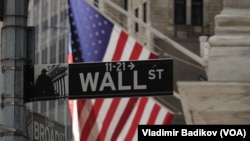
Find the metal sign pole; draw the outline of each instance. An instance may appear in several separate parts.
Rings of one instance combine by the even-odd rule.
[[[0,140],[5,141],[27,141],[25,116],[26,111],[25,104],[23,100],[24,92],[24,67],[26,63],[27,33],[27,20],[28,0],[4,0],[3,3],[4,10],[3,19],[2,38],[1,57],[1,84],[0,82],[2,88],[1,93],[0,121],[2,127],[0,131],[1,133]]]

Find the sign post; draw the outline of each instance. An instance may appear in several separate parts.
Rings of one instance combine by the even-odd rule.
[[[34,93],[28,97],[31,97],[30,101],[45,100],[52,99],[67,98],[71,99],[86,98],[97,98],[120,97],[146,96],[169,95],[173,94],[173,59],[159,59],[157,60],[149,60],[129,61],[107,62],[87,63],[65,64],[58,64],[36,65],[34,67],[34,82],[31,84],[34,84]]]

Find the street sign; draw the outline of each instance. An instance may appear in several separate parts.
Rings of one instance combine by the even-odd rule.
[[[83,97],[87,98],[104,97],[139,96],[165,94],[172,94],[173,90],[173,75],[172,60],[148,60],[146,61],[134,61],[112,62],[92,63],[83,65],[81,64],[76,64],[70,65],[69,78],[69,90],[70,98],[79,98]]]
[[[65,98],[73,99],[88,98],[97,98],[120,97],[146,96],[169,95],[173,94],[173,59],[156,59],[154,60],[126,61],[108,62],[86,63],[65,64],[35,65],[34,68],[34,94],[28,97],[31,97],[31,101],[52,99]]]
[[[30,140],[35,141],[65,141],[65,126],[56,121],[53,120],[43,115],[33,111],[27,111],[26,120],[28,131],[28,136]]]

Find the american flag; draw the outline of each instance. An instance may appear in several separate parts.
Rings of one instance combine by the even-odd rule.
[[[163,106],[152,97],[134,97],[132,98],[104,98],[80,100],[73,100],[69,102],[69,108],[71,113],[73,132],[75,141],[115,141],[120,140],[130,141],[137,140],[137,126],[140,124],[171,124],[174,115],[170,110]],[[71,35],[71,47],[69,53],[69,57],[72,62],[116,61],[127,60],[141,60],[154,59],[158,58],[157,54],[144,47],[138,42],[130,36],[117,25],[113,23],[102,15],[102,14],[83,0],[68,0],[69,4]]]

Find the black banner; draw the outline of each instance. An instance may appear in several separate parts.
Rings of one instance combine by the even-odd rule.
[[[155,139],[158,141],[163,141],[171,139],[177,139],[194,140],[198,140],[207,139],[215,141],[228,141],[234,139],[232,140],[243,141],[249,141],[250,137],[250,125],[139,125],[138,128],[138,141],[151,140]]]

